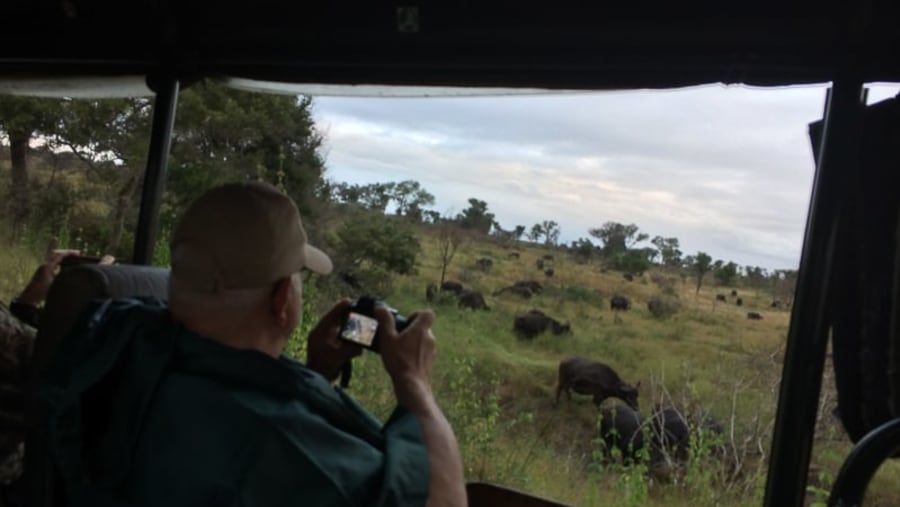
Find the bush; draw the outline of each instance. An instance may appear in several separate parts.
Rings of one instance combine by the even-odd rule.
[[[649,312],[656,318],[665,318],[675,314],[680,308],[680,304],[678,300],[672,297],[663,295],[659,295],[650,299],[647,304]]]

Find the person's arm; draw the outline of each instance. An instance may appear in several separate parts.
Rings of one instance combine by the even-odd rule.
[[[382,361],[391,378],[398,404],[413,413],[420,425],[428,455],[429,475],[429,485],[428,506],[466,506],[467,502],[462,462],[454,432],[435,399],[431,387],[431,375],[435,352],[435,339],[431,332],[433,313],[426,311],[410,316],[410,325],[400,334],[396,333],[392,316],[387,309],[379,307],[375,310],[380,329]]]
[[[62,262],[67,257],[80,255],[80,250],[52,250],[48,255],[45,260],[36,270],[29,282],[17,298],[10,303],[10,311],[20,320],[33,327],[38,327],[41,311],[40,305],[44,302]],[[115,263],[115,256],[105,255],[100,259],[99,264],[109,265]]]

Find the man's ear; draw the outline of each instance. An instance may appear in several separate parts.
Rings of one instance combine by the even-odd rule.
[[[290,304],[295,296],[292,285],[292,281],[291,277],[286,277],[276,282],[271,299],[271,308],[273,316],[277,324],[282,327],[286,326],[290,318],[289,313]]]

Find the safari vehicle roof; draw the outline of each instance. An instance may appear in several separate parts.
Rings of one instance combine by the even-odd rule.
[[[765,503],[769,505],[802,505],[816,409],[827,339],[828,274],[833,265],[831,234],[841,187],[841,174],[849,172],[849,153],[836,142],[852,133],[862,83],[877,81],[900,81],[900,3],[895,0],[767,0],[736,2],[716,0],[632,0],[627,2],[506,0],[454,1],[384,0],[303,2],[268,0],[6,0],[0,3],[0,92],[68,96],[99,94],[110,96],[157,92],[157,109],[137,236],[144,249],[154,233],[154,205],[161,194],[167,147],[178,87],[207,78],[304,83],[571,89],[669,88],[710,83],[740,83],[763,86],[834,82],[819,159],[785,361]]]
[[[0,30],[0,71],[4,75],[142,75],[171,72],[185,80],[214,75],[290,82],[526,87],[585,89],[660,88],[722,82],[768,86],[831,81],[844,56],[850,58],[862,81],[900,81],[900,36],[896,23],[900,8],[894,0],[762,0],[738,2],[715,0],[636,0],[627,2],[503,0],[467,1],[346,1],[295,2],[276,0],[131,0],[5,0],[0,7],[5,29]]]

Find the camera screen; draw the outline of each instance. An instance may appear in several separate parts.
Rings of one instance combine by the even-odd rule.
[[[354,342],[367,347],[371,347],[375,337],[378,324],[376,319],[350,311],[347,321],[342,330],[341,337],[346,340]]]

